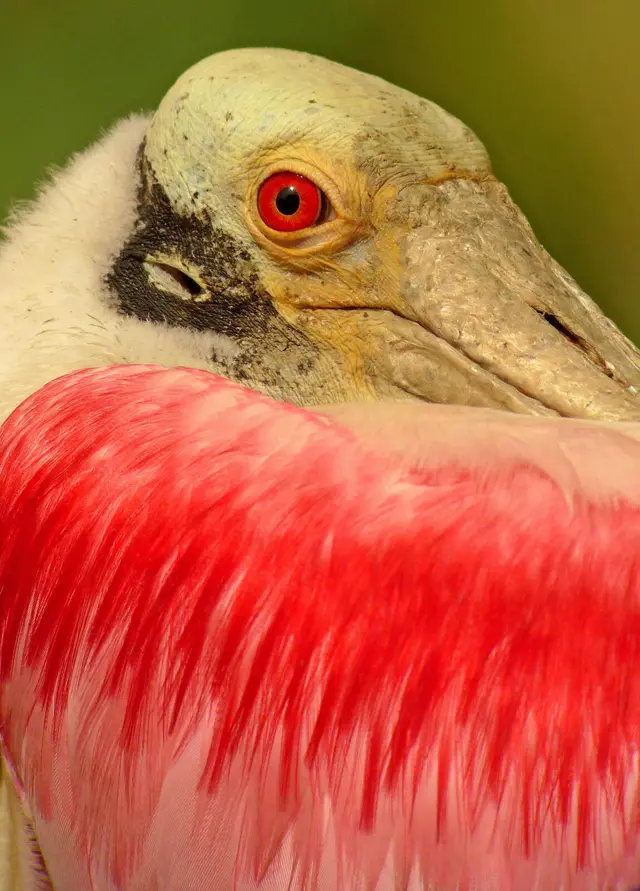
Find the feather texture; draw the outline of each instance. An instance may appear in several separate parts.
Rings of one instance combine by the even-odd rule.
[[[56,891],[183,889],[404,889],[437,885],[440,889],[627,888],[640,880],[638,840],[638,746],[640,739],[640,506],[637,482],[582,486],[580,465],[599,450],[640,471],[638,428],[515,418],[467,410],[468,435],[502,457],[492,462],[447,442],[446,425],[457,415],[432,407],[378,410],[374,424],[347,408],[339,420],[277,403],[203,371],[130,366],[78,372],[47,385],[11,415],[0,435],[0,682],[4,747]]]

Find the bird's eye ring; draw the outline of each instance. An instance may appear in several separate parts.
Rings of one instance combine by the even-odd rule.
[[[312,227],[321,222],[328,202],[323,192],[308,178],[300,174],[286,171],[271,174],[261,185],[257,197],[258,211],[264,224],[275,231],[284,232],[292,232]]]

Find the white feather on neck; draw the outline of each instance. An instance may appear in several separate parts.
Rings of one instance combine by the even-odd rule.
[[[103,139],[79,155],[44,188],[39,197],[10,220],[0,252],[0,421],[29,394],[52,379],[77,368],[125,363],[148,363],[212,368],[210,355],[220,336],[143,322],[116,314],[103,280],[112,261],[135,226],[137,185],[136,156],[150,119],[137,116],[121,121]]]

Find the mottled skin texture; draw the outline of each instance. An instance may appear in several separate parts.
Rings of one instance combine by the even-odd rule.
[[[302,401],[312,401],[308,390],[297,384],[303,381],[319,359],[317,350],[305,335],[290,326],[278,312],[261,282],[247,249],[222,228],[195,214],[177,215],[141,152],[140,159],[140,224],[124,246],[106,280],[116,296],[118,310],[128,315],[197,331],[214,331],[235,345],[235,349],[221,351],[214,346],[211,355],[212,364],[224,367],[228,377],[267,389],[275,386]],[[184,288],[184,299],[179,299],[169,289]],[[184,271],[184,277],[170,277],[167,268],[180,272]],[[269,365],[267,361],[280,355],[284,361]],[[269,344],[269,356],[260,346]]]
[[[235,348],[225,356],[212,354],[212,368],[274,397],[303,404],[393,398],[494,406],[524,413],[616,418],[640,416],[634,385],[640,383],[638,356],[630,345],[543,250],[503,186],[494,180],[484,147],[468,128],[432,103],[368,75],[308,55],[274,50],[242,50],[211,57],[191,68],[167,94],[148,129],[139,163],[139,224],[107,278],[121,311],[146,320],[214,331],[230,339]],[[255,201],[260,184],[272,173],[284,170],[304,174],[324,191],[330,211],[318,225],[297,232],[277,233],[263,223]]]

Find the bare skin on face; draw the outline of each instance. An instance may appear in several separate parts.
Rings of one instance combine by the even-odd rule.
[[[190,69],[168,93],[150,125],[140,157],[139,226],[117,260],[108,281],[124,313],[153,321],[217,331],[235,346],[228,356],[212,355],[212,368],[274,397],[304,404],[381,400],[420,400],[495,407],[521,413],[609,419],[640,419],[640,359],[635,349],[543,249],[503,185],[494,179],[484,147],[469,129],[434,104],[372,77],[312,56],[277,50],[240,50],[212,56]],[[281,195],[285,214],[262,200],[273,177],[290,189]],[[318,217],[309,216],[309,184],[319,195]]]

